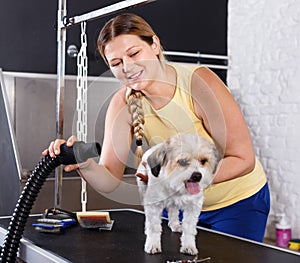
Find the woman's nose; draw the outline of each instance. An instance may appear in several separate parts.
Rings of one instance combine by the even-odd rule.
[[[132,64],[132,61],[129,59],[123,59],[123,72],[126,73],[130,72],[130,68]]]
[[[123,64],[123,72],[126,73],[127,71],[127,61],[126,63],[124,59]]]

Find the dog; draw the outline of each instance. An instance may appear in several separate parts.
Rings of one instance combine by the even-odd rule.
[[[144,247],[145,252],[151,254],[161,253],[162,212],[164,208],[168,210],[168,225],[173,232],[182,232],[180,252],[185,254],[194,255],[198,254],[195,238],[197,233],[197,226],[198,218],[202,209],[204,198],[203,190],[212,183],[214,173],[220,158],[215,146],[207,140],[196,134],[186,133],[171,136],[167,141],[166,141],[151,148],[145,152],[139,165],[136,173],[138,186],[142,204],[145,212],[145,231],[146,239]],[[179,220],[179,210],[183,210],[183,215],[182,224]]]

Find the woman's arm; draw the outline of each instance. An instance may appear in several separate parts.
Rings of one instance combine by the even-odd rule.
[[[111,192],[118,186],[122,178],[130,149],[132,140],[131,125],[131,116],[128,110],[128,106],[125,100],[125,88],[120,88],[113,97],[109,105],[106,115],[105,121],[104,138],[99,164],[91,163],[88,166],[80,170],[83,176],[94,189],[100,192]]]
[[[71,171],[79,168],[81,176],[98,192],[110,192],[116,189],[122,178],[124,171],[132,140],[130,121],[131,116],[128,111],[128,106],[125,101],[125,88],[122,88],[116,92],[111,101],[106,114],[104,135],[104,139],[101,152],[99,163],[96,163],[93,159],[89,159],[86,163],[65,166],[65,171]],[[56,140],[50,144],[49,148],[43,152],[44,155],[48,153],[53,157],[60,153],[60,145],[66,141],[63,140]],[[70,137],[67,142],[67,146],[72,146],[75,140],[75,137]]]
[[[255,165],[255,157],[250,134],[246,123],[238,105],[224,84],[214,72],[205,67],[201,67],[194,72],[192,79],[192,94],[195,112],[198,117],[203,120],[204,125],[214,141],[223,158],[220,162],[214,179],[214,183],[222,182],[242,176],[252,171]]]

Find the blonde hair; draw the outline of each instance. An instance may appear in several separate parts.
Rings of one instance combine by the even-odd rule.
[[[153,44],[153,38],[156,34],[148,23],[142,18],[134,14],[129,13],[125,13],[117,16],[109,20],[102,29],[99,34],[97,42],[99,52],[107,65],[109,64],[105,56],[105,48],[108,42],[112,40],[118,36],[124,34],[129,34],[138,36],[142,40],[151,45]],[[136,91],[127,87],[126,96],[126,100],[128,104],[130,112],[132,116],[132,123],[133,133],[136,139],[135,163],[136,167],[137,167],[143,155],[142,142],[144,135],[144,112],[143,112],[141,99],[143,95],[141,91]],[[165,59],[162,48],[157,56],[159,61],[164,61]]]
[[[142,158],[143,152],[142,143],[143,145],[144,129],[144,112],[142,107],[141,98],[143,95],[140,91],[136,91],[132,89],[127,87],[126,94],[126,100],[129,106],[129,110],[132,116],[132,121],[133,133],[136,139],[135,163],[135,167],[137,167],[140,162]]]

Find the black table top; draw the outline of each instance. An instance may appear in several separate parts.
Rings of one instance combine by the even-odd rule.
[[[86,229],[82,228],[78,225],[67,229],[64,234],[56,234],[42,233],[35,231],[31,225],[37,219],[34,217],[30,217],[27,222],[23,237],[29,240],[42,249],[49,251],[62,257],[71,262],[96,262],[119,263],[123,262],[156,263],[160,263],[173,260],[186,259],[193,260],[192,256],[184,255],[179,252],[180,242],[180,233],[172,233],[163,219],[162,249],[162,254],[149,255],[143,251],[145,239],[144,228],[144,214],[138,212],[133,210],[117,210],[115,211],[110,211],[110,216],[114,223],[112,231],[103,231]],[[199,251],[199,258],[211,257],[210,263],[235,263],[239,262],[246,263],[287,263],[300,262],[300,256],[265,245],[247,241],[201,229],[199,229],[197,236],[197,247]],[[0,219],[0,224],[5,228],[9,225],[9,219]]]

